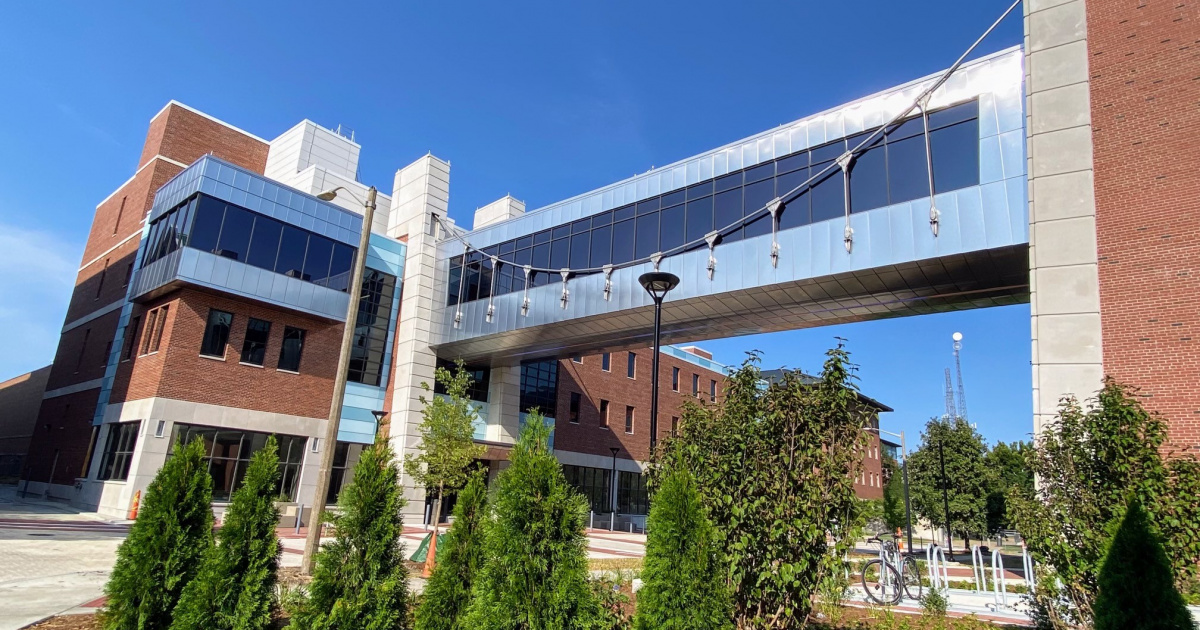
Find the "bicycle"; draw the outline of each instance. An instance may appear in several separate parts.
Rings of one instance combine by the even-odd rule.
[[[865,542],[880,544],[879,557],[866,563],[863,568],[860,578],[862,586],[869,599],[880,605],[894,605],[904,597],[920,601],[923,587],[917,562],[912,556],[901,554],[894,541],[885,540],[876,535]],[[873,567],[877,578],[873,583],[868,583],[868,576],[871,572]]]

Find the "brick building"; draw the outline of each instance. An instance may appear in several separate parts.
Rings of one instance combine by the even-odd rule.
[[[9,483],[18,478],[23,467],[30,443],[35,432],[41,403],[51,366],[47,366],[9,379],[0,383],[0,482]]]

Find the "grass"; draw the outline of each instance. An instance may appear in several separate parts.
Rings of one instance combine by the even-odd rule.
[[[642,567],[642,558],[615,558],[611,559],[589,559],[589,570],[594,571],[621,571],[625,570],[632,571],[640,570]]]

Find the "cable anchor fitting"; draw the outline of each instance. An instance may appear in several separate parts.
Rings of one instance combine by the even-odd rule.
[[[605,278],[605,283],[603,293],[605,301],[609,301],[612,293],[612,274],[614,269],[612,264],[607,264],[602,267]]]
[[[717,260],[715,257],[715,247],[720,235],[719,231],[712,231],[704,236],[709,248],[709,255],[707,265],[708,280],[713,280],[716,267]]]
[[[523,270],[525,278],[525,285],[522,302],[521,311],[522,316],[527,316],[530,306],[530,300],[528,294],[531,275],[532,271],[530,265],[524,265]]]
[[[772,218],[772,242],[770,255],[773,268],[777,268],[780,250],[780,246],[777,239],[779,220],[779,214],[782,207],[782,203],[780,198],[776,197],[767,206]]]
[[[561,308],[566,309],[568,303],[570,292],[568,288],[568,279],[570,275],[570,270],[567,268],[562,268],[559,272],[562,278],[562,291],[560,299],[561,304]]]

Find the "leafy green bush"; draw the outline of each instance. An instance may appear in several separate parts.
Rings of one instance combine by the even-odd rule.
[[[454,630],[465,627],[459,622],[470,602],[471,590],[483,561],[484,530],[487,502],[487,489],[483,477],[476,474],[459,494],[453,512],[454,520],[438,550],[438,563],[423,593],[420,607],[416,611],[416,630]]]
[[[947,614],[948,602],[946,595],[939,589],[929,589],[921,596],[921,606],[925,614],[935,617],[943,617]]]
[[[105,630],[160,630],[170,627],[173,612],[184,588],[195,576],[212,541],[211,480],[204,457],[204,445],[199,439],[187,445],[175,444],[172,453],[149,486],[141,504],[141,510],[126,539],[118,549],[116,563],[105,589],[107,604],[99,616]]]
[[[648,519],[648,530],[642,575],[643,585],[639,591],[635,627],[639,630],[698,630],[731,627],[731,608],[724,578],[724,567],[720,564],[713,541],[714,537],[713,527],[705,515],[692,475],[686,469],[677,468],[667,474],[655,490]]]
[[[491,502],[492,520],[486,529],[485,560],[474,590],[465,625],[473,630],[543,629],[567,630],[596,628],[605,616],[589,584],[584,527],[587,510],[587,500],[566,482],[558,462],[547,446],[550,433],[542,415],[534,410],[529,415],[511,455],[509,467],[500,473]]]
[[[335,530],[335,539],[322,547],[316,557],[316,566],[306,599],[294,611],[290,627],[300,630],[388,630],[409,627],[407,573],[404,565],[400,537],[402,530],[401,510],[404,505],[394,453],[387,442],[381,440],[371,447],[364,449],[354,470],[353,480],[339,494],[340,513],[323,515]]]
[[[173,630],[261,630],[271,624],[271,609],[278,562],[281,551],[275,530],[279,520],[279,512],[275,505],[279,475],[276,439],[271,435],[264,447],[253,455],[240,489],[234,493],[222,527],[217,534],[217,544],[209,549],[197,577],[186,586],[174,614]]]
[[[1099,574],[1098,589],[1094,610],[1095,630],[1123,630],[1134,627],[1143,630],[1193,630],[1195,626],[1182,597],[1174,585],[1170,563],[1157,537],[1151,528],[1147,514],[1137,499],[1130,501],[1128,509],[1110,544]]]

